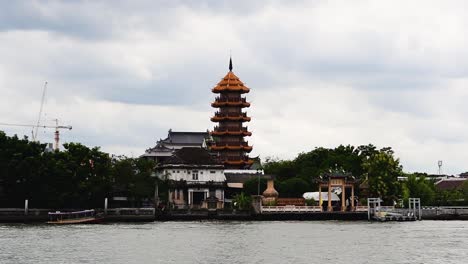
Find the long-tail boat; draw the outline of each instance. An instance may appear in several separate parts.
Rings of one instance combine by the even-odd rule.
[[[60,225],[67,224],[93,224],[102,222],[103,218],[97,214],[96,214],[95,210],[91,209],[92,210],[87,210],[71,212],[62,212],[58,211],[54,212],[48,212],[49,220],[46,224],[56,224]]]

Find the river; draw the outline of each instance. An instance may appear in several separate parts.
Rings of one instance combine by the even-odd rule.
[[[468,221],[429,221],[380,223],[356,222],[318,221],[302,222],[298,221],[284,222],[227,222],[207,221],[205,222],[164,222],[58,226],[14,224],[0,224],[0,263],[138,263],[309,263],[374,263],[468,263]]]

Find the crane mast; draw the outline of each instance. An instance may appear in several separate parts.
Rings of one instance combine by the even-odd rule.
[[[40,126],[40,122],[43,109],[43,107],[45,99],[46,91],[48,82],[46,81],[43,88],[43,91],[41,99],[40,108],[37,123],[35,127],[35,129],[32,135],[32,140],[35,141],[36,141],[37,137],[38,129]]]
[[[32,129],[32,141],[37,141],[38,130],[40,127],[43,128],[53,128],[55,129],[54,136],[55,143],[54,148],[55,150],[59,150],[60,135],[59,129],[66,129],[71,130],[73,126],[59,126],[59,120],[57,119],[52,120],[55,121],[55,126],[51,126],[43,125],[40,124],[41,120],[46,93],[47,87],[48,82],[46,81],[43,88],[38,117],[36,125],[25,124],[3,123],[0,122],[0,126],[10,126],[31,127]]]

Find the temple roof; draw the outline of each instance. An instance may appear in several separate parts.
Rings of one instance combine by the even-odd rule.
[[[260,178],[269,180],[271,179],[275,179],[275,176],[270,174],[256,174],[244,173],[246,174],[233,173],[225,172],[226,181],[229,183],[244,183],[249,180],[254,179]]]
[[[209,133],[208,131],[204,132],[175,132],[171,130],[169,130],[168,135],[166,139],[160,141],[161,143],[180,144],[190,144],[201,145],[206,138],[209,138]]]
[[[201,148],[193,147],[184,147],[174,152],[173,155],[163,162],[163,164],[174,164],[207,165],[220,165],[216,161],[210,154],[207,150]]]
[[[155,147],[150,148],[146,150],[142,157],[161,156],[168,156],[176,149],[180,149],[184,147],[194,147],[203,148],[206,140],[211,139],[209,131],[203,132],[175,132],[170,129],[166,138],[158,140]]]
[[[235,91],[243,93],[247,93],[251,90],[246,86],[245,86],[243,82],[231,71],[229,71],[226,75],[212,90],[214,93],[218,93],[224,91]]]

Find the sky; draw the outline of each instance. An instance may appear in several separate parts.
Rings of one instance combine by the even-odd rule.
[[[248,125],[253,134],[248,140],[254,148],[252,156],[292,159],[298,154],[319,147],[333,148],[341,144],[348,145],[374,144],[378,147],[392,147],[407,172],[438,173],[437,160],[443,160],[442,173],[457,174],[468,170],[468,48],[468,2],[464,1],[243,1],[123,1],[14,1],[0,0],[0,123],[33,124],[37,123],[44,81],[48,82],[41,124],[53,125],[53,119],[58,118],[61,125],[72,125],[74,129],[61,131],[62,142],[80,142],[89,146],[100,146],[102,150],[113,154],[137,157],[159,140],[166,137],[169,129],[176,131],[205,131],[215,126],[209,119],[215,110],[210,105],[216,96],[210,91],[228,71],[229,55],[233,60],[234,72],[252,91],[246,96],[251,103],[248,113],[253,119]],[[31,135],[30,128],[0,126],[9,135]],[[53,129],[39,129],[38,138],[41,142],[53,142]]]

